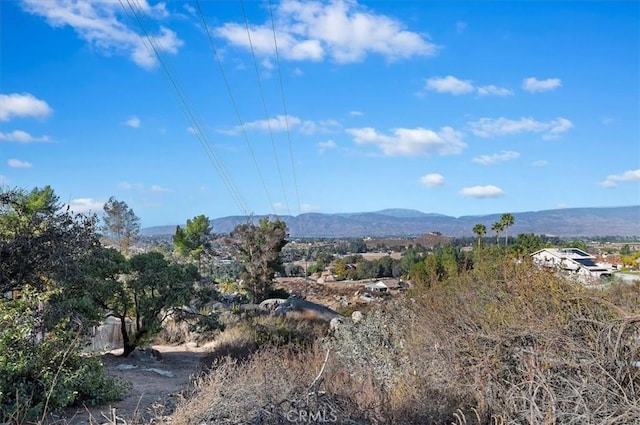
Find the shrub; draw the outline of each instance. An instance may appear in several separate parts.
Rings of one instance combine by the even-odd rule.
[[[14,301],[0,301],[0,416],[1,420],[20,423],[71,405],[87,404],[92,405],[122,398],[129,389],[122,382],[106,378],[99,359],[81,356],[82,340],[75,334],[67,330],[68,326],[63,323],[44,335],[41,329],[41,318],[37,308],[38,303],[30,301],[26,292],[22,299]]]
[[[633,365],[640,360],[640,317],[612,303],[613,295],[624,304],[634,296],[633,288],[613,288],[611,292],[587,289],[570,280],[503,257],[502,261],[478,262],[475,269],[411,292],[408,297],[370,311],[359,324],[346,323],[329,338],[313,344],[287,344],[296,333],[289,322],[255,320],[239,333],[258,347],[256,329],[261,331],[262,341],[271,348],[255,351],[242,366],[234,360],[218,360],[208,375],[201,378],[192,397],[175,412],[174,423],[286,423],[286,413],[296,406],[307,410],[329,408],[338,413],[338,423],[456,424],[595,424],[640,423],[640,368]],[[273,342],[285,344],[278,349]]]
[[[280,424],[302,422],[301,416],[308,420],[313,415],[326,422],[359,424],[372,423],[378,414],[380,401],[371,390],[370,376],[351,377],[348,372],[318,345],[302,352],[295,352],[288,349],[271,347],[258,352],[247,362],[239,363],[231,359],[221,359],[210,372],[196,381],[193,396],[178,406],[172,418],[172,425],[212,423],[219,424]]]

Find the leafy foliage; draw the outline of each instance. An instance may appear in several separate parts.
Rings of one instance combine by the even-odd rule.
[[[197,264],[201,270],[201,262],[203,258],[212,253],[211,248],[212,229],[210,223],[210,219],[204,215],[200,215],[186,221],[186,228],[177,227],[173,239],[174,251],[179,255],[194,260]]]
[[[76,215],[62,209],[52,188],[47,187],[29,192],[15,190],[0,193],[0,288],[5,295],[0,297],[0,409],[1,421],[22,422],[56,409],[72,404],[85,403],[91,404],[120,398],[126,388],[114,381],[104,377],[100,361],[79,355],[83,341],[83,330],[94,322],[99,315],[83,287],[88,269],[99,246],[95,217]]]
[[[140,221],[133,210],[123,201],[119,201],[113,197],[110,197],[103,207],[105,214],[103,218],[104,224],[103,231],[108,241],[113,244],[125,255],[129,255],[131,246],[135,243],[139,236],[140,228]]]
[[[171,264],[162,254],[155,252],[137,254],[127,261],[118,253],[113,250],[105,250],[106,255],[101,265],[106,275],[111,275],[103,284],[96,288],[93,296],[96,303],[120,319],[124,345],[124,356],[129,355],[135,348],[160,331],[162,323],[173,308],[188,305],[195,294],[195,285],[200,276],[193,265]],[[126,324],[128,317],[134,317],[135,327],[131,333]]]
[[[258,225],[247,223],[237,226],[230,235],[230,244],[237,258],[242,264],[243,268],[241,273],[242,285],[249,295],[252,302],[258,303],[265,299],[268,294],[272,289],[272,284],[275,272],[281,269],[281,263],[280,252],[287,242],[288,233],[285,222],[278,220],[272,221],[267,218],[262,218]]]

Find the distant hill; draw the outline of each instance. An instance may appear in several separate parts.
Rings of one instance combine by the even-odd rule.
[[[478,223],[486,225],[490,235],[491,224],[500,219],[501,213],[479,216],[469,216],[455,217],[404,209],[387,209],[376,212],[324,214],[320,213],[307,213],[296,216],[280,216],[279,218],[286,222],[292,237],[365,237],[416,236],[431,232],[439,232],[444,235],[456,237],[473,236],[472,227]],[[625,207],[591,208],[576,208],[514,213],[515,225],[509,229],[509,234],[528,233],[544,234],[564,237],[625,236],[640,236],[640,206],[627,206]],[[256,222],[264,216],[231,216],[213,219],[211,223],[215,233],[228,233],[236,226],[250,219]],[[175,233],[176,225],[142,228],[142,235],[163,235]]]

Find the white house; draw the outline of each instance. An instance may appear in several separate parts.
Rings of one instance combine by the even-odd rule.
[[[383,293],[388,291],[388,286],[384,283],[381,281],[379,281],[373,284],[366,285],[366,289],[371,292],[379,293]]]
[[[575,274],[587,281],[611,276],[614,271],[610,266],[599,264],[595,262],[595,257],[577,248],[545,248],[531,254],[533,262],[538,266],[556,269]]]

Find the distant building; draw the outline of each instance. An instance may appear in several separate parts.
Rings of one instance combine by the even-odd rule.
[[[366,290],[376,293],[386,293],[389,289],[387,285],[384,283],[380,281],[377,282],[372,284],[366,285]]]
[[[576,275],[583,281],[591,281],[612,276],[614,271],[610,264],[595,263],[596,257],[576,248],[545,248],[531,254],[532,259],[534,263],[539,266],[562,271]]]

